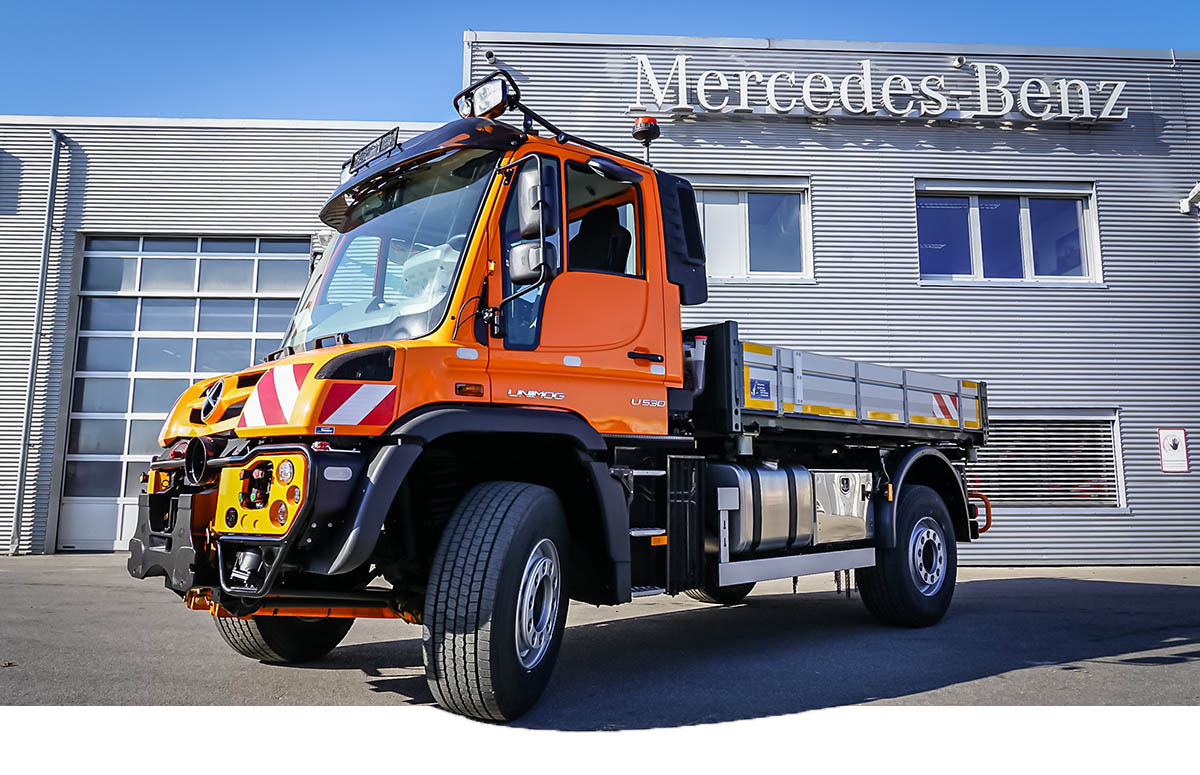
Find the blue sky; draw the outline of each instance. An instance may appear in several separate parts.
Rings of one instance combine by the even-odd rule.
[[[450,99],[460,86],[463,29],[738,36],[813,39],[1149,48],[1200,50],[1200,2],[1117,3],[1040,0],[978,0],[766,2],[751,0],[663,0],[534,3],[480,2],[347,2],[268,1],[148,2],[65,0],[38,2],[11,0],[0,13],[4,29],[0,78],[0,114],[399,120],[445,121],[453,116]]]

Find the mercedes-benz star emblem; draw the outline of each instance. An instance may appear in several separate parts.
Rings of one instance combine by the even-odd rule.
[[[206,421],[210,418],[217,408],[223,393],[224,380],[215,383],[205,390],[201,418]]]

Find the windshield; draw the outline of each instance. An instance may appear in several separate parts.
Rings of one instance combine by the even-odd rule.
[[[312,346],[317,340],[345,333],[353,343],[413,339],[428,335],[442,320],[466,242],[501,151],[471,148],[453,150],[420,160],[381,181],[378,187],[348,206],[344,232],[333,241],[312,274],[282,345],[300,351]]]

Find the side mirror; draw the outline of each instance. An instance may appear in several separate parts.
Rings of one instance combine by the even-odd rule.
[[[547,237],[555,232],[553,213],[553,204],[546,200],[545,189],[542,183],[540,165],[536,159],[525,164],[516,178],[519,231],[523,239],[537,239],[543,237],[543,226]]]
[[[526,242],[515,245],[511,248],[509,256],[509,277],[514,286],[532,284],[542,279],[544,274],[548,274],[556,263],[555,249],[553,244],[547,243],[543,245],[536,242]]]

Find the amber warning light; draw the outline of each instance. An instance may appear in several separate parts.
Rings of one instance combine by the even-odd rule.
[[[650,160],[649,155],[650,144],[662,134],[656,119],[650,116],[641,116],[636,121],[632,133],[633,137],[645,147],[645,161],[648,165]]]

